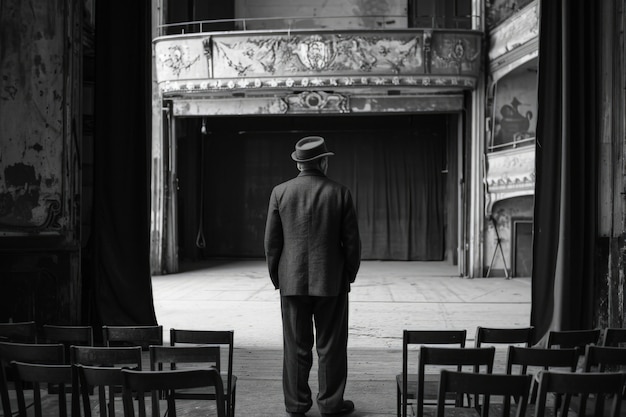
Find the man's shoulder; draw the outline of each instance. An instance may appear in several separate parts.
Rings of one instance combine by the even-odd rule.
[[[298,187],[305,183],[314,183],[321,184],[325,187],[330,187],[336,189],[344,191],[349,191],[348,187],[324,175],[306,176],[301,175],[278,184],[279,185],[274,186],[274,192],[283,192],[288,189],[294,187]]]

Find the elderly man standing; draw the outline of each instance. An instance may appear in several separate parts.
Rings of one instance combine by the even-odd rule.
[[[319,391],[316,402],[323,416],[348,414],[354,410],[354,402],[343,399],[347,376],[348,294],[360,266],[361,244],[354,205],[348,188],[327,178],[328,157],[335,154],[327,150],[324,138],[310,135],[298,141],[291,156],[300,172],[298,176],[273,188],[269,203],[264,244],[270,277],[276,289],[280,289],[284,344],[283,385],[287,415],[291,417],[302,417],[312,406],[311,391],[308,380],[313,361],[314,325],[318,362]]]

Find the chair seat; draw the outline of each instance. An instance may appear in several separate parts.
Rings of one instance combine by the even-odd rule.
[[[205,388],[196,388],[181,390],[176,390],[176,398],[181,399],[197,399],[201,398],[208,399],[213,399],[215,394],[214,387],[209,387]],[[237,376],[233,375],[231,384],[229,389],[228,384],[228,379],[227,375],[221,375],[223,383],[225,396],[232,392],[236,392]],[[205,394],[205,396],[201,395]]]
[[[489,416],[503,416],[503,403],[490,403],[489,410]],[[535,409],[533,404],[528,404],[525,415],[527,417],[533,417],[535,413]],[[555,417],[554,407],[547,407],[545,415],[549,417]],[[509,416],[516,416],[516,408],[517,408],[514,402],[511,406]]]
[[[424,375],[424,404],[436,404],[439,384],[439,375],[437,374],[428,373]],[[406,399],[415,399],[418,387],[418,374],[408,374]],[[403,381],[402,374],[398,374],[396,377],[398,388],[404,397],[405,393],[402,391]],[[456,396],[453,394],[448,394],[446,400],[452,404],[456,401]]]
[[[446,417],[480,417],[480,413],[474,408],[472,407],[467,407],[463,408],[457,408],[451,409],[448,411],[446,411]]]
[[[580,396],[573,396],[570,401],[570,413],[575,412],[579,409],[580,401]],[[588,398],[586,404],[586,415],[594,415],[594,408],[595,402],[593,398]],[[626,416],[626,398],[622,399],[620,409],[620,416]],[[609,407],[605,407],[603,411],[603,416],[610,417],[611,413]]]

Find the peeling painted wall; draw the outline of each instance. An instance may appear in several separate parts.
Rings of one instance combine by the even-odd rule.
[[[64,104],[64,56],[65,0],[3,0],[0,4],[0,211],[0,233],[55,227],[65,220],[57,218],[54,225],[49,223],[53,212],[58,212],[63,192]]]

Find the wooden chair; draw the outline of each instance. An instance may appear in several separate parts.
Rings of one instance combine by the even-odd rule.
[[[508,346],[513,345],[528,347],[532,344],[534,326],[509,328],[500,328],[484,327],[478,326],[476,330],[474,345],[476,347],[493,346],[504,345],[508,350]],[[501,370],[496,370],[493,372],[498,372]]]
[[[116,393],[122,393],[123,381],[121,371],[127,368],[119,367],[87,366],[86,365],[74,365],[74,371],[78,376],[80,397],[82,400],[83,417],[91,417],[92,413],[92,403],[91,396],[94,388],[98,388],[98,408],[100,417],[114,417],[116,414],[116,408],[115,404],[117,398]],[[121,394],[118,399],[121,401]]]
[[[70,346],[74,345],[81,346],[94,346],[93,330],[92,326],[51,325],[47,324],[42,326],[42,338],[45,343],[62,343],[65,347],[65,357],[68,364],[70,363]]]
[[[460,348],[421,346],[418,367],[417,380],[415,384],[409,384],[406,393],[415,392],[416,414],[417,417],[423,417],[424,413],[425,398],[424,394],[425,378],[428,369],[436,368],[438,378],[443,367],[454,366],[458,372],[463,371],[463,367],[465,366],[472,370],[481,369],[486,373],[492,373],[495,351],[495,347],[475,348]],[[461,406],[463,403],[463,395],[459,393],[449,397],[446,402],[447,405]],[[433,405],[437,405],[441,402],[437,400]]]
[[[4,416],[12,416],[9,392],[10,385],[15,383],[15,376],[10,364],[14,361],[39,364],[47,364],[60,365],[65,363],[64,354],[64,348],[62,344],[38,344],[22,343],[0,342],[0,395],[2,399],[2,403]]]
[[[409,401],[416,401],[418,378],[418,373],[409,373],[410,350],[411,346],[421,347],[423,345],[446,345],[452,347],[464,348],[466,341],[466,330],[404,330],[403,333],[402,373],[396,375],[397,400],[397,416],[406,417]],[[430,404],[435,405],[437,398],[437,389],[439,381],[438,375],[427,375],[423,376],[422,401],[426,404]],[[419,359],[414,362],[419,363]]]
[[[530,383],[532,378],[528,375],[485,374],[470,372],[453,372],[445,369],[441,371],[437,408],[437,417],[445,417],[446,399],[449,393],[474,395],[477,400],[472,408],[454,408],[454,417],[465,416],[479,415],[486,417],[490,416],[490,399],[495,396],[509,399],[514,398],[518,405],[516,413],[516,417],[524,417],[528,403]],[[508,412],[500,415],[508,417]],[[482,401],[478,400],[482,396]]]
[[[142,371],[122,370],[124,388],[123,393],[124,417],[135,417],[133,402],[133,396],[135,392],[141,397],[149,392],[154,396],[157,392],[164,391],[167,402],[167,417],[176,417],[176,399],[174,394],[175,390],[183,390],[206,387],[213,387],[215,391],[215,405],[218,417],[226,417],[224,390],[220,373],[214,368],[202,369],[171,370],[157,371]],[[155,414],[153,409],[153,417],[159,417]]]
[[[83,388],[80,382],[80,370],[79,366],[88,367],[113,368],[128,368],[134,370],[142,370],[142,352],[140,346],[92,347],[94,346],[72,346],[70,350],[70,362],[74,367],[73,386]],[[98,395],[101,413],[102,413],[102,407],[107,408],[106,398],[107,392],[111,398],[115,398],[115,393],[121,393],[122,392],[120,379],[116,382],[105,378],[111,375],[104,375],[93,376],[105,379],[107,383],[92,385],[98,388]],[[145,397],[138,397],[138,405],[141,415],[145,416]],[[114,405],[109,403],[109,417],[113,417],[115,414]],[[73,406],[79,408],[78,396],[75,396]],[[84,410],[86,397],[81,393]],[[91,394],[92,387],[88,387],[89,394]],[[105,417],[105,413],[100,416]]]
[[[515,328],[492,328],[479,326],[476,331],[475,340],[475,347],[483,347],[483,344],[503,344],[508,345],[517,344],[521,344],[528,348],[531,344],[534,330],[534,326]]]
[[[575,372],[579,357],[579,353],[577,348],[552,349],[514,346],[509,346],[506,369],[506,374],[513,374],[518,373],[523,375],[530,374],[534,376],[531,385],[531,389],[529,401],[530,404],[535,404],[538,386],[539,376],[542,373],[551,370],[566,370],[570,372]],[[508,413],[510,406],[509,400],[505,398],[503,405],[504,412]]]
[[[233,374],[234,334],[233,330],[200,330],[170,329],[170,346],[199,345],[203,345],[215,347],[220,350],[215,352],[215,366],[222,376],[223,380],[223,386],[225,391],[226,409],[228,417],[234,417],[235,413],[236,398],[237,376]],[[226,371],[224,374],[224,366],[221,353],[222,349],[226,351]]]
[[[605,328],[603,334],[600,345],[604,346],[613,346],[617,347],[626,345],[626,328]]]
[[[72,383],[72,369],[70,365],[64,364],[56,365],[27,363],[23,362],[12,361],[11,366],[15,379],[19,417],[27,417],[27,409],[24,392],[26,382],[31,384],[33,392],[33,404],[35,417],[42,417],[43,411],[42,391],[41,384],[51,385],[56,387],[55,391],[57,398],[58,413],[59,417],[68,417],[66,387],[69,388]],[[49,410],[50,406],[46,405],[45,409]]]
[[[220,353],[218,346],[200,345],[180,346],[150,346],[150,370],[155,371],[169,368],[169,370],[186,369],[214,368],[219,370]],[[199,400],[215,400],[215,391],[210,389],[186,391],[177,390],[174,394],[176,399]],[[156,410],[156,415],[159,415],[159,404],[156,396],[153,396],[153,410]],[[224,386],[228,381],[223,381]]]
[[[585,352],[583,371],[588,373],[595,372],[625,372],[626,368],[626,348],[611,346],[600,346],[588,345]],[[572,402],[579,407],[586,408],[586,397],[573,397]],[[625,397],[622,395],[621,408],[624,409],[625,403]]]
[[[568,417],[570,409],[570,400],[572,396],[576,395],[583,399],[579,404],[585,404],[591,399],[594,404],[592,416],[603,416],[606,408],[609,412],[609,416],[616,417],[620,415],[621,398],[623,393],[626,374],[622,373],[589,373],[547,371],[541,374],[535,410],[535,417],[545,417],[547,400],[549,393],[563,397],[559,409],[559,417]],[[581,406],[576,412],[577,417],[583,417],[587,415],[585,406]],[[605,406],[610,403],[609,409]]]
[[[27,321],[25,322],[0,323],[0,335],[6,340],[4,341],[19,343],[37,343],[37,329],[35,321]]]

